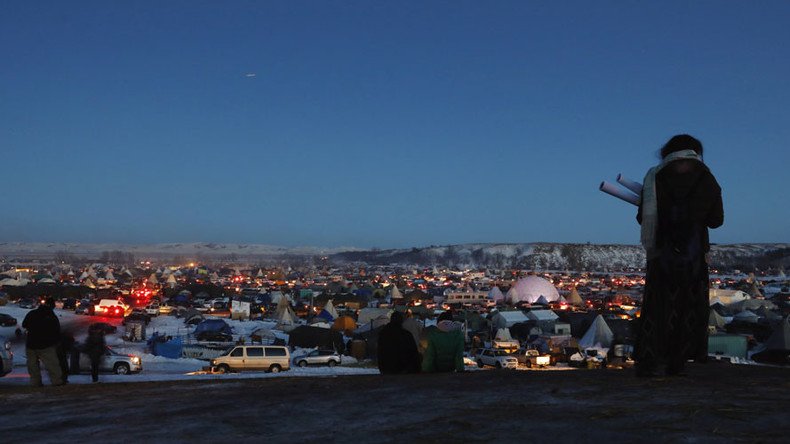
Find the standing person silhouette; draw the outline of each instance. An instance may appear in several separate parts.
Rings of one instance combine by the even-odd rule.
[[[723,207],[720,186],[702,160],[703,148],[699,140],[686,134],[673,136],[660,151],[661,163],[647,172],[644,183],[637,219],[641,226],[641,240],[647,254],[647,270],[641,315],[638,322],[635,348],[636,370],[637,376],[646,377],[655,376],[660,366],[665,366],[665,374],[670,376],[683,374],[686,361],[692,359],[703,363],[707,357],[707,322],[709,314],[709,280],[706,256],[709,250],[708,228],[717,228],[723,224]]]

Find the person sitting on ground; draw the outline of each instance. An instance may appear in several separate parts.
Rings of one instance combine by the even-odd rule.
[[[399,312],[393,312],[387,325],[383,327],[379,334],[378,341],[378,366],[381,373],[386,374],[418,373],[420,369],[420,359],[416,344],[413,335],[402,327],[404,319],[403,314]]]
[[[461,329],[461,324],[453,321],[452,312],[448,310],[442,313],[438,319],[437,328],[428,335],[428,343],[422,364],[422,371],[427,372],[460,372],[464,371],[463,351],[464,351],[464,335]]]

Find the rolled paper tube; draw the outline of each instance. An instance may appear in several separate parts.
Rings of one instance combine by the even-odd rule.
[[[640,196],[642,192],[643,185],[637,182],[632,180],[625,177],[621,174],[618,174],[617,178],[617,182],[631,191]]]
[[[621,188],[609,182],[604,181],[599,185],[599,190],[618,198],[633,205],[638,206],[639,204],[640,197],[627,190]]]

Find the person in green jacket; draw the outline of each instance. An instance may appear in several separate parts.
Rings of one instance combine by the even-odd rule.
[[[464,349],[464,335],[462,331],[462,324],[452,320],[452,312],[448,310],[444,312],[439,316],[436,329],[429,334],[428,339],[428,343],[422,363],[422,372],[460,372],[464,371],[463,353]]]

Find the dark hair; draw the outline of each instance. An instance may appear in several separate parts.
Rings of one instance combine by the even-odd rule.
[[[660,150],[660,155],[662,159],[674,152],[685,150],[694,150],[699,156],[703,156],[703,146],[699,140],[687,134],[674,135]]]
[[[448,320],[452,321],[453,319],[453,314],[451,310],[446,310],[440,314],[437,320],[438,321]]]
[[[390,323],[397,324],[395,325],[400,325],[403,323],[404,317],[402,313],[397,311],[395,311],[391,314],[390,319]]]

